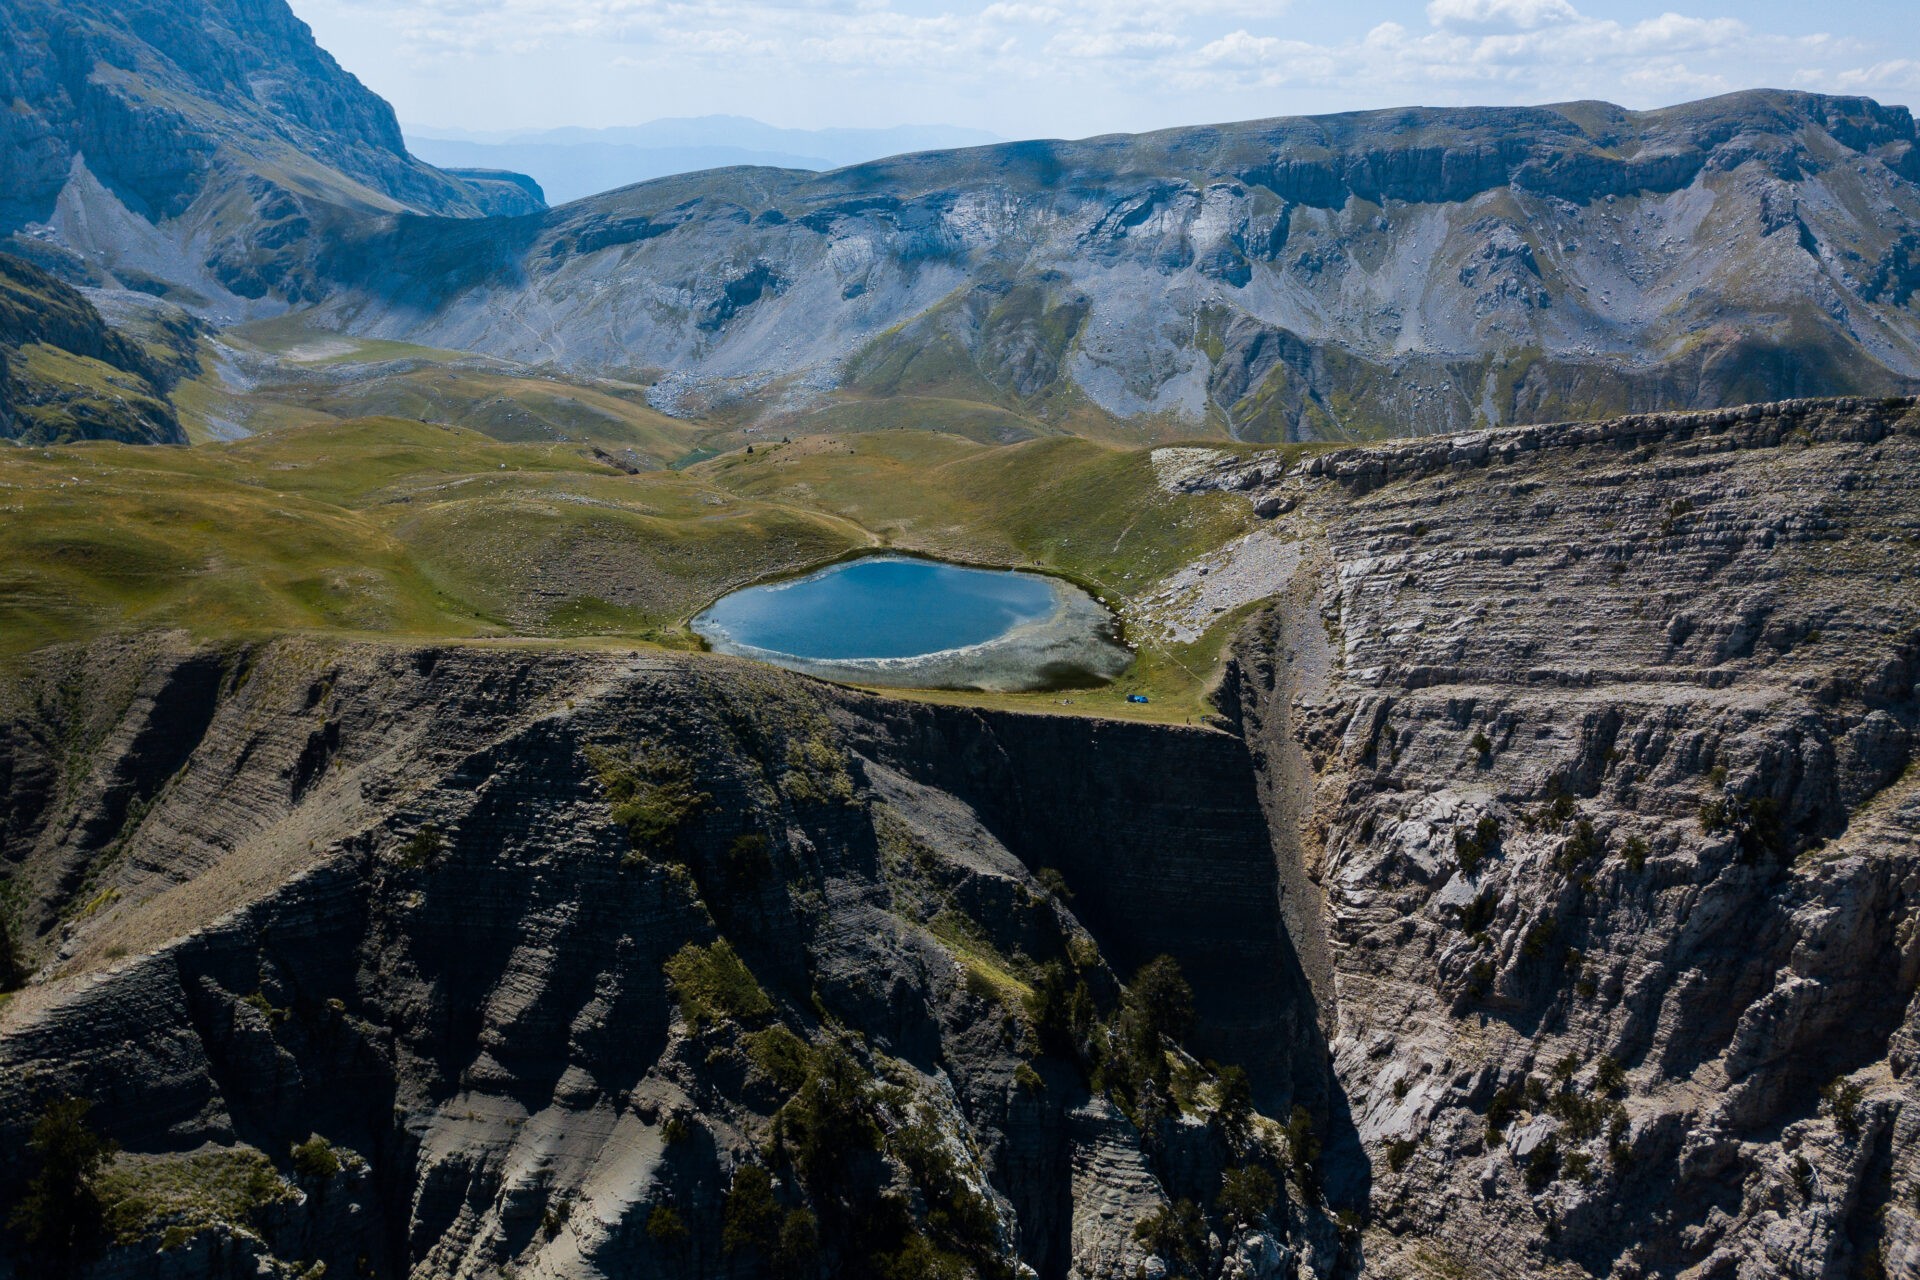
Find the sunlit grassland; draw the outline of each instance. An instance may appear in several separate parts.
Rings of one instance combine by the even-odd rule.
[[[1147,452],[1061,436],[995,446],[937,432],[873,431],[731,453],[684,471],[623,472],[581,443],[509,443],[466,429],[386,418],[298,425],[232,443],[161,449],[104,444],[0,451],[0,653],[115,631],[166,626],[213,638],[297,630],[421,639],[694,645],[686,620],[722,592],[883,544],[971,562],[1040,568],[1075,580],[1116,605],[1246,529],[1253,520],[1244,498],[1221,494],[1173,496],[1158,489]],[[926,695],[1024,708],[1176,720],[1205,714],[1201,695],[1231,624],[1224,623],[1193,646],[1144,649],[1134,667],[1110,688],[1064,695]],[[1145,707],[1123,701],[1133,691],[1153,698]]]

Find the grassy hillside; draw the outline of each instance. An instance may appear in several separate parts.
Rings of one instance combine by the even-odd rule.
[[[178,627],[209,638],[304,630],[433,638],[521,638],[692,646],[685,620],[725,590],[887,544],[971,561],[1034,566],[1075,579],[1117,603],[1246,528],[1246,503],[1221,495],[1175,498],[1156,487],[1148,454],[1063,436],[997,447],[938,432],[882,431],[810,438],[728,454],[684,470],[627,471],[590,443],[505,443],[473,430],[385,417],[294,425],[243,441],[161,450],[105,443],[0,452],[0,654],[123,628]],[[1123,687],[1076,700],[1076,709],[1113,702],[1137,686],[1175,700],[1146,714],[1187,712],[1218,646],[1217,635],[1181,654],[1146,653]]]
[[[992,448],[941,433],[896,431],[800,439],[712,460],[692,473],[740,495],[819,507],[844,516],[899,547],[970,560],[1038,565],[1082,580],[1115,595],[1128,595],[1245,529],[1252,517],[1246,501],[1220,494],[1176,498],[1157,489],[1148,451],[1106,445],[1075,437],[1052,437]]]

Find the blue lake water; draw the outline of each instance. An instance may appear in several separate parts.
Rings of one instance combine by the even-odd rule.
[[[753,658],[825,678],[861,684],[999,690],[1078,688],[1108,682],[1132,661],[1132,654],[1119,640],[1115,618],[1100,601],[1068,583],[1018,571],[977,569],[891,555],[878,555],[833,566],[796,580],[740,590],[720,600],[693,620],[692,627],[717,651]]]
[[[1062,604],[1054,583],[1043,577],[1011,571],[975,569],[916,559],[880,556],[843,563],[801,579],[742,590],[720,600],[695,620],[695,628],[709,639],[743,651],[818,660],[903,659],[986,644],[1022,626],[1046,621]]]

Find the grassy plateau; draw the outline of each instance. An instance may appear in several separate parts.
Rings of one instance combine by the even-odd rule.
[[[699,648],[688,619],[724,592],[886,546],[970,563],[1038,569],[1073,581],[1117,607],[1249,528],[1249,504],[1226,494],[1174,496],[1158,488],[1147,447],[1064,433],[995,405],[915,399],[844,403],[794,420],[789,433],[669,419],[646,406],[643,388],[577,380],[397,343],[365,343],[274,321],[226,335],[174,397],[194,445],[158,447],[99,442],[0,449],[0,657],[125,629],[178,628],[211,640],[293,630],[417,639]],[[916,694],[1047,710],[1180,720],[1205,714],[1204,691],[1233,619],[1190,646],[1141,649],[1135,665],[1111,687],[1067,695]],[[261,362],[246,391],[231,390],[222,371],[234,359]]]

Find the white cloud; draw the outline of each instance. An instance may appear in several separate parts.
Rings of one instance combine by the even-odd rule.
[[[1432,0],[1425,8],[1430,21],[1435,25],[1478,26],[1504,24],[1526,29],[1552,24],[1578,20],[1580,15],[1567,0]]]
[[[1881,62],[1872,66],[1843,70],[1832,79],[1835,87],[1858,92],[1870,88],[1881,89],[1920,90],[1920,59],[1899,58]]]

